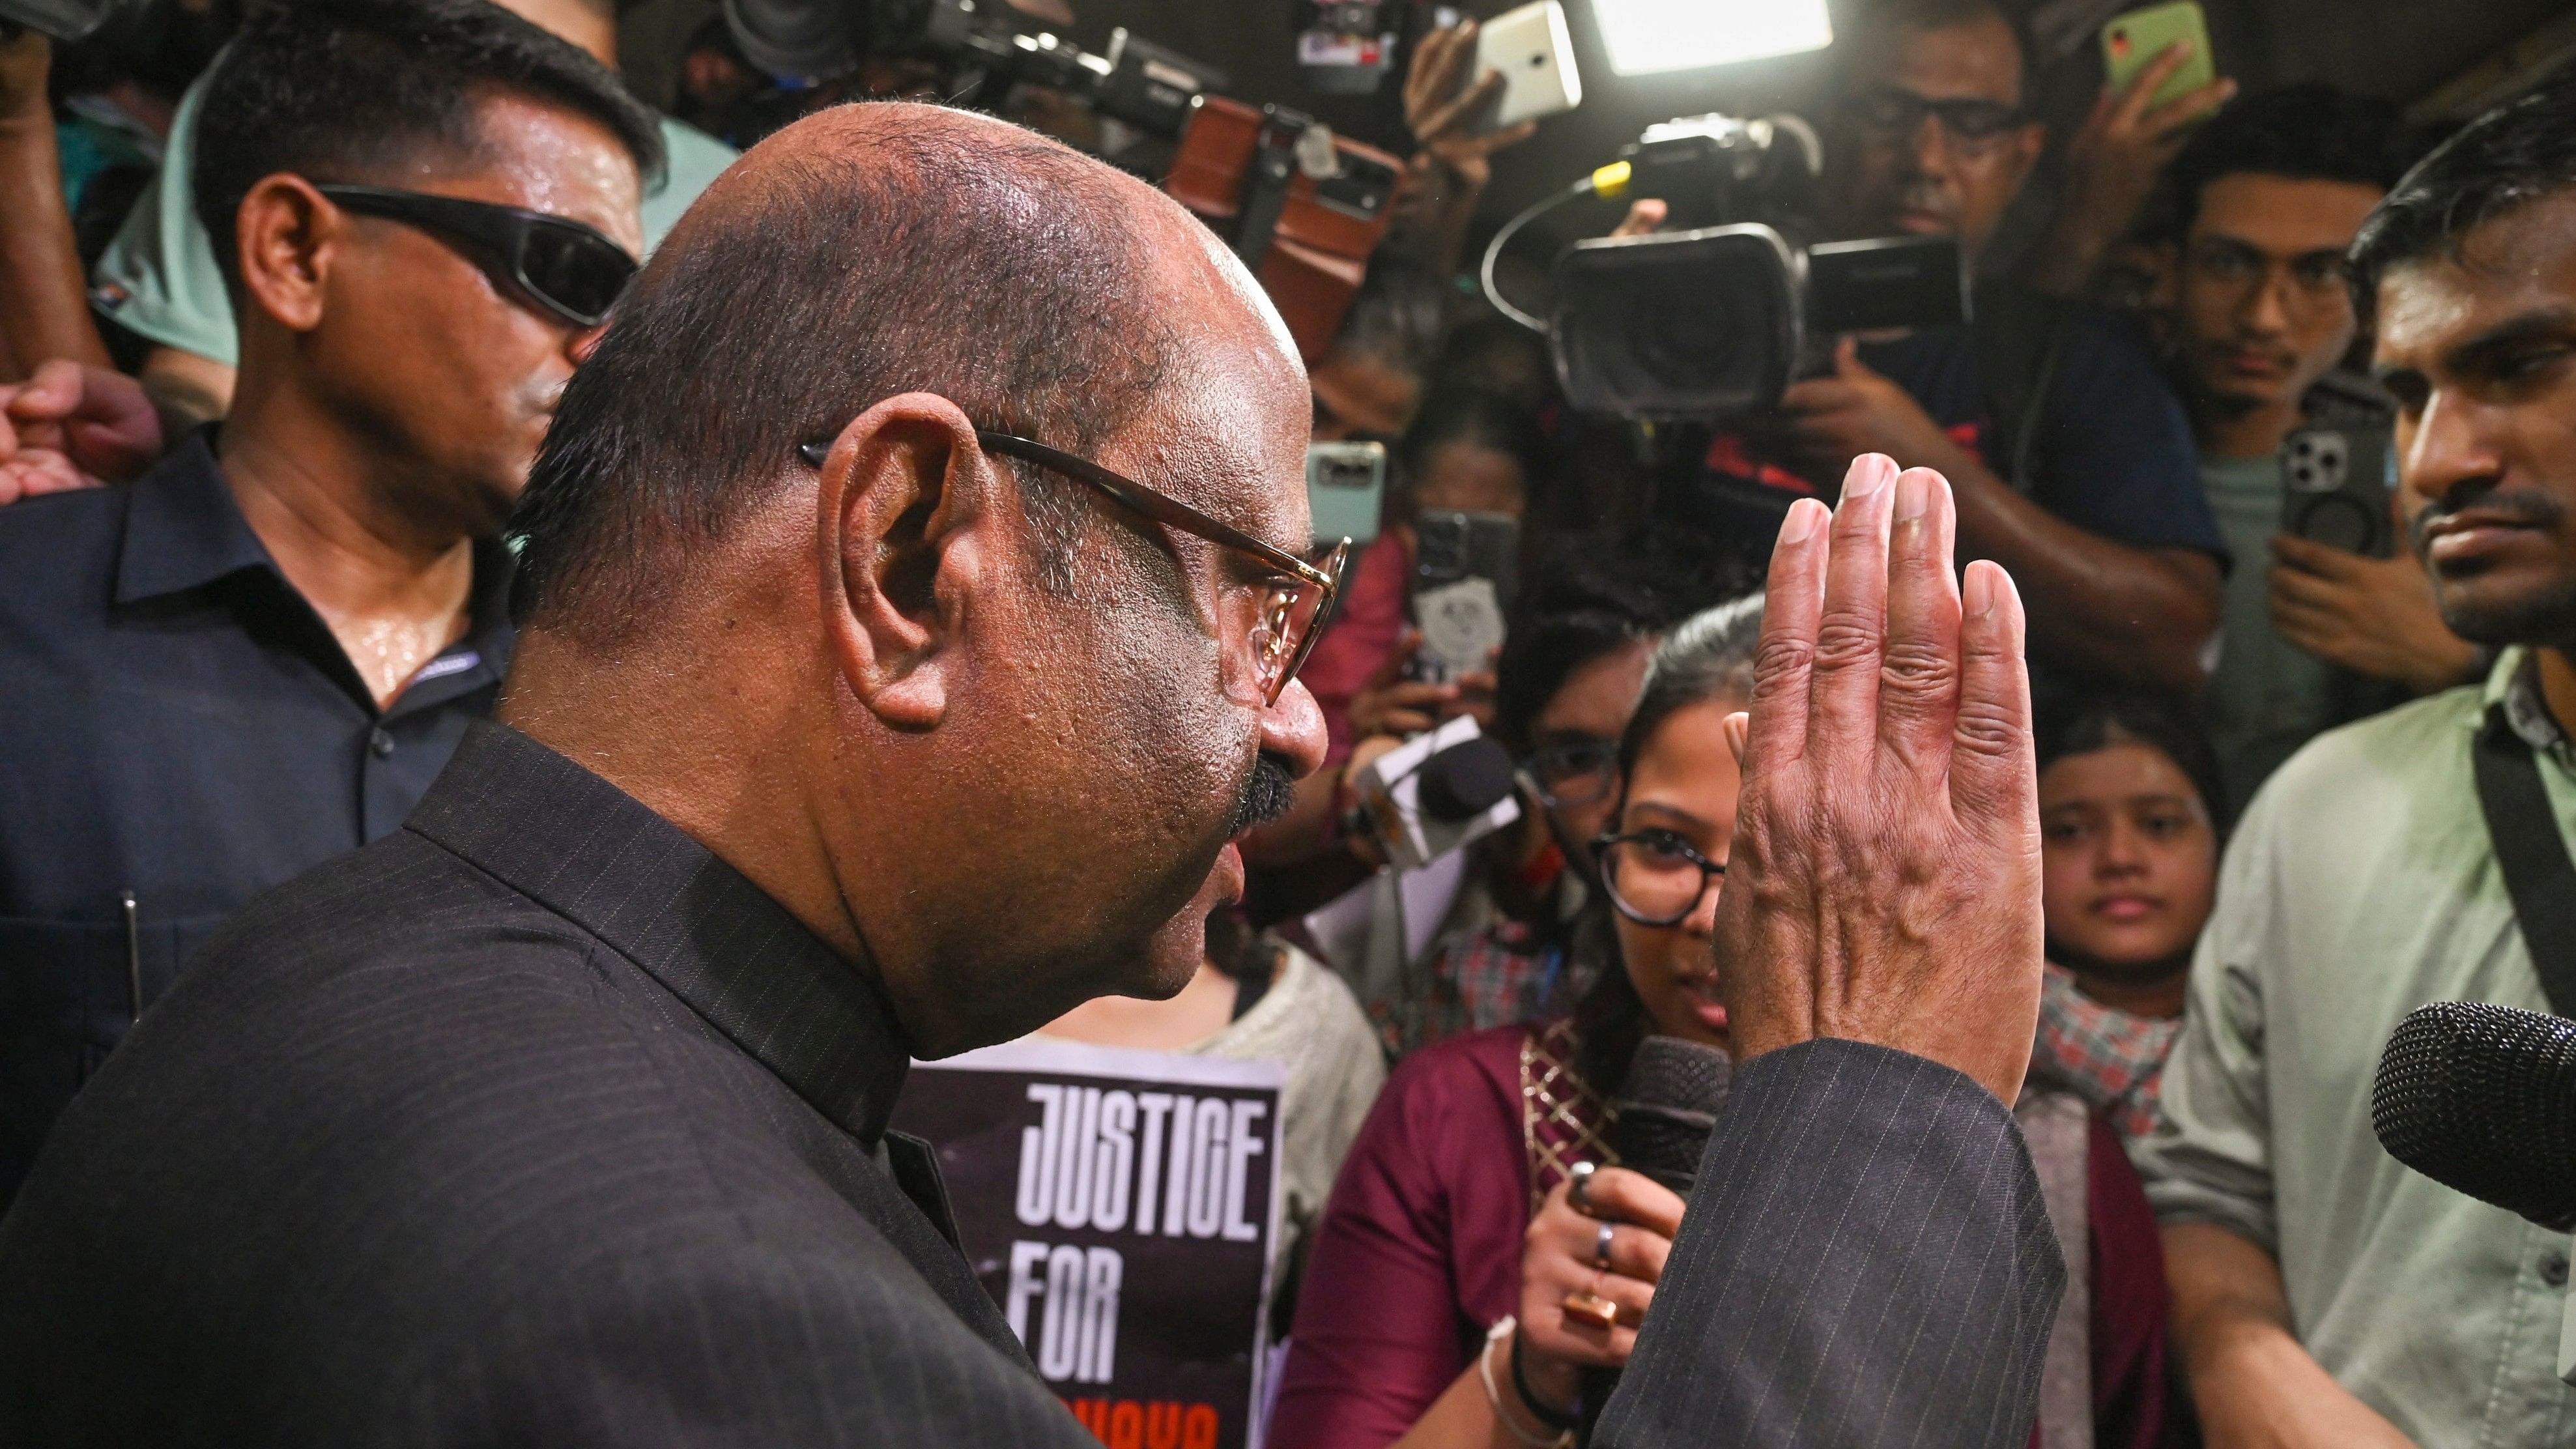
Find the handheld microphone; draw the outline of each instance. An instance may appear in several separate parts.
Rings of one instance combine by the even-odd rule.
[[[1632,1058],[1605,1137],[1624,1168],[1638,1171],[1687,1198],[1713,1128],[1731,1085],[1731,1059],[1719,1049],[1675,1037],[1655,1035],[1641,1041]],[[1588,1369],[1584,1372],[1580,1439],[1588,1443],[1598,1415],[1621,1377],[1618,1369]]]
[[[2576,1020],[2485,1003],[2441,1002],[2418,1008],[2399,1025],[2382,1053],[2371,1096],[2374,1131],[2390,1153],[2411,1168],[2476,1199],[2508,1208],[2555,1232],[2576,1227]]]
[[[1676,1037],[1656,1035],[1643,1039],[1632,1058],[1607,1136],[1622,1165],[1640,1172],[1687,1198],[1714,1124],[1731,1085],[1731,1061],[1723,1051]]]

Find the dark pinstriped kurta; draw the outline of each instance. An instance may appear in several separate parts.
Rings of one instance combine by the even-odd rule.
[[[516,1445],[1079,1445],[1092,1442],[1042,1385],[950,1241],[928,1154],[882,1130],[908,1055],[885,1003],[862,978],[741,876],[628,796],[520,735],[482,725],[403,830],[254,902],[146,1018],[62,1118],[0,1233],[0,1444]],[[1607,1443],[2000,1445],[2029,1420],[2061,1266],[2011,1117],[1958,1073],[1877,1049],[1823,1042],[1775,1054],[1743,1072],[1629,1378],[1604,1424]]]

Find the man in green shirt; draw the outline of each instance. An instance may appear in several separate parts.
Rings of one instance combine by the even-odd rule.
[[[229,411],[237,355],[234,319],[220,271],[189,192],[194,140],[206,82],[202,76],[186,93],[176,114],[158,179],[141,197],[93,274],[92,301],[100,312],[154,345],[140,373],[147,390],[174,422],[207,421]],[[737,156],[734,149],[668,116],[661,119],[666,162],[661,178],[642,198],[647,249],[657,244],[694,198]],[[589,52],[615,70],[618,0],[501,0],[504,7]]]
[[[2394,397],[2402,506],[2444,622],[2466,640],[2503,649],[2483,689],[2461,687],[2323,735],[2290,759],[2255,798],[2227,854],[2214,914],[2195,961],[2185,1030],[2163,1078],[2164,1121],[2139,1154],[2163,1226],[2176,1338],[2211,1443],[2289,1446],[2576,1446],[2576,1394],[2554,1371],[2571,1242],[2416,1175],[2383,1152],[2370,1129],[2370,1082],[2380,1049],[2403,1014],[2428,1000],[2473,999],[2548,1010],[2497,866],[2472,782],[2470,744],[2480,728],[2533,749],[2564,834],[2576,828],[2576,759],[2565,726],[2576,719],[2576,74],[2565,74],[2472,125],[2403,179],[2363,227],[2351,255],[2379,319],[2373,372]]]
[[[2474,667],[2475,650],[2441,626],[2419,564],[2409,556],[2374,560],[2285,532],[2284,442],[2328,395],[2317,386],[2346,357],[2357,328],[2343,257],[2361,223],[2412,159],[2394,106],[2307,84],[2248,96],[2207,122],[2178,156],[2168,177],[2178,206],[2173,308],[2177,358],[2200,446],[2203,486],[2236,563],[2227,586],[2220,654],[2203,699],[2231,807],[2241,808],[2268,774],[2318,731],[2418,694],[2460,683]],[[2345,425],[2380,433],[2385,421],[2365,403]]]

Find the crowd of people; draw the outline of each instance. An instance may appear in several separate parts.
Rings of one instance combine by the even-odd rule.
[[[2576,1397],[2554,1370],[2569,1241],[2406,1171],[2372,1137],[2369,1074],[2398,1019],[2437,998],[2553,1007],[2524,948],[2471,778],[2471,746],[2521,752],[2576,799],[2576,72],[2443,136],[2391,104],[2314,85],[2151,98],[2184,57],[2168,53],[2059,140],[2067,179],[2034,239],[2008,246],[2004,223],[2053,148],[2033,105],[2041,58],[2010,0],[1877,0],[1837,39],[1818,193],[1828,236],[1952,236],[1975,279],[1970,323],[1844,339],[1773,406],[1635,447],[1623,424],[1569,409],[1543,340],[1490,310],[1460,278],[1477,195],[1528,129],[1476,131],[1471,22],[1414,46],[1405,195],[1335,338],[1305,363],[1314,441],[1384,444],[1385,505],[1290,668],[1321,710],[1319,737],[1271,740],[1238,808],[1241,887],[1111,998],[1022,982],[1044,1037],[1286,1063],[1275,1374],[1263,1441],[1280,1449],[1548,1443],[1586,1431],[1587,1375],[1627,1364],[1683,1222],[1684,1197],[1620,1163],[1607,1134],[1633,1054],[1651,1036],[1735,1050],[1719,917],[1736,828],[1773,543],[1864,454],[1947,479],[1958,557],[2001,564],[2028,605],[2046,963],[2018,1122],[2067,1266],[2030,1441],[2038,1445],[2576,1445]],[[0,40],[0,890],[0,1204],[38,1169],[57,1118],[246,902],[429,813],[439,779],[520,680],[627,664],[623,627],[677,597],[680,540],[739,528],[689,477],[706,459],[913,470],[909,508],[851,520],[854,632],[828,636],[900,737],[939,718],[943,687],[921,641],[972,571],[928,537],[973,526],[942,484],[969,440],[1029,478],[1087,457],[1128,418],[1066,396],[1191,389],[1191,317],[1144,309],[1113,245],[1064,246],[1037,294],[993,296],[988,261],[937,228],[875,223],[869,273],[954,306],[945,342],[881,333],[801,228],[841,224],[791,166],[742,266],[647,266],[746,146],[823,134],[839,101],[918,96],[933,77],[883,58],[824,88],[772,83],[714,25],[691,39],[676,120],[620,82],[613,0],[169,0],[148,30],[57,53],[35,32]],[[1358,791],[1373,760],[1462,716],[1511,755],[1519,816],[1463,848],[1427,926],[1359,960],[1316,923],[1351,892],[1405,901]],[[959,919],[1089,920],[1087,866],[1006,843],[1088,759],[1146,753],[1113,731],[993,781],[990,814],[933,832],[995,873]],[[1430,668],[1421,622],[1426,527],[1503,520],[1514,551],[1502,642],[1477,668]],[[1085,534],[1089,491],[1029,488],[1044,593],[1083,598],[1169,545]],[[2293,445],[2323,434],[2361,476],[2362,542],[2308,536]],[[868,205],[920,207],[959,139],[866,122],[862,143],[907,174],[857,183]],[[1174,436],[1161,475],[1091,481],[1106,498],[1229,548],[1232,528],[1151,490],[1216,453]],[[879,455],[826,462],[844,417],[807,417],[815,374],[888,411]],[[1177,830],[1151,800],[1101,800],[1103,853]],[[789,308],[813,354],[751,352],[729,311]],[[711,783],[653,807],[695,834],[754,806]],[[1012,97],[1012,119],[1082,144],[1089,117],[1046,92]],[[1109,693],[1189,656],[1184,644],[1097,659]],[[603,516],[568,479],[637,477],[652,506]],[[990,397],[971,417],[930,394],[954,374]],[[1024,322],[1064,345],[979,359]],[[654,685],[640,674],[616,696],[650,734]],[[677,383],[641,383],[657,353],[693,359]],[[1059,180],[1069,162],[1032,148],[1012,165]],[[621,337],[621,304],[642,284],[656,306]],[[734,619],[707,617],[694,647],[726,651]],[[867,856],[891,890],[922,880],[895,858]],[[1637,202],[1622,233],[1664,225],[1661,203]],[[769,895],[821,888],[781,863]],[[1926,515],[1902,484],[1895,527]]]

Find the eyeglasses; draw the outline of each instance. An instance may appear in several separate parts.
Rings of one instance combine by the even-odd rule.
[[[1543,804],[1553,807],[1592,805],[1607,797],[1616,787],[1617,742],[1586,737],[1554,743],[1535,749],[1523,766]]]
[[[512,284],[551,313],[585,329],[601,324],[641,268],[636,258],[593,227],[566,218],[498,204],[362,185],[324,184],[315,189],[346,211],[403,222],[469,245],[468,259],[496,280]]]
[[[1897,87],[1877,87],[1847,99],[1845,111],[1865,129],[1884,139],[1902,139],[1915,135],[1926,117],[1937,117],[1946,135],[1965,153],[1980,154],[1994,150],[2027,120],[2020,106],[1978,99],[1934,100]]]
[[[1257,680],[1266,704],[1274,704],[1310,654],[1342,585],[1353,545],[1349,537],[1319,551],[1313,560],[1300,558],[1096,463],[1017,435],[978,429],[977,440],[988,451],[1021,458],[1095,488],[1132,513],[1254,559],[1274,578],[1266,587],[1250,638]],[[830,452],[828,442],[799,444],[800,457],[819,468]]]
[[[1601,836],[1594,842],[1602,883],[1616,910],[1639,924],[1660,927],[1678,924],[1695,910],[1712,883],[1723,879],[1727,866],[1710,860],[1675,832],[1653,829]]]

